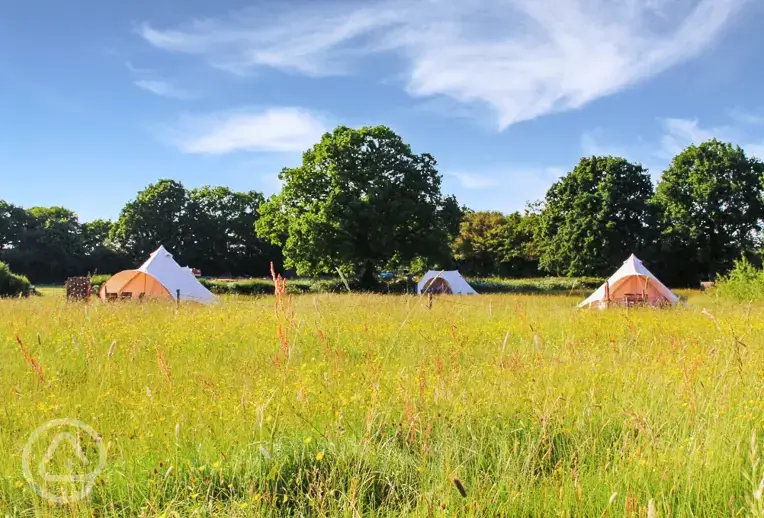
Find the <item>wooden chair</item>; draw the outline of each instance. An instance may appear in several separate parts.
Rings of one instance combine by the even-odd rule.
[[[121,299],[128,299],[132,298],[132,292],[122,292],[121,295]]]
[[[644,304],[646,301],[646,295],[643,293],[625,293],[623,298],[626,305],[629,306],[637,304]]]

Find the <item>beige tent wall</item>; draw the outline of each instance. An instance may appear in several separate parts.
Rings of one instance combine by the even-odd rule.
[[[655,303],[661,300],[663,297],[650,278],[634,275],[622,279],[614,286],[610,286],[610,297],[611,301],[617,301],[623,299],[626,294],[633,294],[640,295],[645,292],[648,303]]]
[[[100,298],[104,299],[107,293],[111,294],[115,293],[121,298],[123,293],[131,293],[131,298],[139,298],[143,293],[143,298],[148,299],[161,299],[174,300],[173,296],[169,293],[167,289],[152,276],[143,272],[135,270],[127,270],[118,273],[111,277],[101,288],[99,294]]]
[[[126,270],[117,273],[111,277],[104,283],[102,285],[99,291],[99,297],[103,300],[105,297],[106,293],[119,293],[122,287],[126,284],[135,276],[139,273],[137,270]]]

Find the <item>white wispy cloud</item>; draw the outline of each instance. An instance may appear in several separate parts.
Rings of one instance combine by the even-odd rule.
[[[247,75],[257,67],[263,66],[294,71],[313,76],[335,75],[347,72],[347,67],[354,56],[359,57],[365,49],[351,49],[346,46],[381,27],[401,21],[393,6],[385,7],[358,8],[347,5],[342,7],[336,2],[328,4],[305,3],[300,7],[249,8],[218,19],[197,20],[182,28],[171,30],[155,29],[146,22],[138,29],[141,36],[153,45],[165,50],[204,56],[212,65],[239,75]]]
[[[664,134],[661,138],[661,143],[658,157],[669,160],[688,146],[694,144],[699,144],[703,142],[714,138],[724,141],[738,141],[739,134],[732,126],[720,126],[704,128],[700,124],[698,119],[668,118],[662,120],[664,128]]]
[[[607,140],[605,132],[601,127],[593,130],[583,132],[580,139],[581,149],[584,156],[618,156],[628,158],[633,154],[631,150],[613,144]]]
[[[159,96],[183,100],[192,99],[196,97],[195,93],[176,87],[167,81],[146,79],[134,81],[135,86]]]
[[[154,71],[150,69],[146,68],[137,67],[129,60],[124,62],[126,68],[132,73],[141,75],[152,74]]]
[[[735,121],[742,124],[755,125],[764,124],[764,115],[759,111],[754,111],[744,110],[740,108],[736,108],[729,111],[729,117]]]
[[[456,174],[449,172],[443,173],[444,179],[443,188],[444,192],[457,194],[459,202],[475,210],[499,210],[503,212],[523,211],[528,204],[544,198],[550,186],[566,173],[566,169],[561,167],[535,167],[524,164],[493,165],[489,168],[469,173],[466,185]],[[477,181],[478,187],[471,183],[475,178],[491,178],[490,186],[483,187],[482,179]]]
[[[456,173],[448,173],[444,176],[455,178],[464,189],[488,189],[500,185],[500,180],[493,175],[474,173],[454,172]]]
[[[447,96],[460,102],[485,104],[494,111],[498,128],[551,113],[573,109],[647,79],[683,61],[695,57],[715,41],[746,0],[482,0],[380,0],[361,3],[337,0],[246,9],[220,18],[198,20],[177,28],[158,28],[146,22],[138,32],[149,43],[164,50],[199,55],[214,66],[245,76],[264,66],[314,76],[350,73],[358,62],[367,63],[374,53],[393,52],[403,59],[405,88],[413,96]]]
[[[306,150],[316,143],[327,130],[327,126],[321,118],[306,110],[292,107],[273,107],[268,109],[258,111],[246,110],[209,114],[201,116],[186,116],[181,118],[178,123],[164,132],[166,138],[183,152],[191,154],[201,154],[220,155],[239,151],[298,152]]]
[[[664,118],[659,120],[660,131],[656,137],[646,141],[639,140],[626,145],[614,144],[605,138],[604,133],[601,129],[584,132],[581,138],[581,148],[584,155],[609,155],[620,156],[646,165],[655,178],[670,162],[678,154],[691,145],[697,145],[714,138],[721,141],[740,145],[748,155],[764,159],[764,137],[760,130],[756,132],[749,125],[732,124],[739,121],[729,113],[730,124],[703,126],[698,118]]]
[[[444,187],[445,192],[453,192],[457,184],[461,189],[457,190],[459,201],[474,209],[483,210],[522,211],[528,203],[544,198],[547,191],[553,183],[566,174],[567,170],[561,167],[536,167],[519,164],[505,164],[500,166],[494,166],[489,169],[467,174],[450,172],[444,173],[445,180]],[[451,177],[457,181],[455,185],[450,184]]]

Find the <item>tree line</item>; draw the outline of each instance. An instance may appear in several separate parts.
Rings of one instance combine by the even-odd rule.
[[[649,173],[642,166],[617,157],[583,157],[575,168],[551,186],[543,200],[528,206],[524,214],[515,213],[507,216],[490,212],[467,213],[455,243],[455,257],[459,262],[468,261],[475,273],[485,275],[497,272],[511,276],[520,276],[534,271],[561,276],[608,276],[632,252],[642,258],[658,276],[675,286],[697,285],[699,280],[712,280],[730,270],[737,259],[744,257],[760,263],[760,233],[764,216],[763,190],[764,166],[758,159],[746,156],[744,150],[732,144],[711,140],[698,145],[691,145],[673,159],[654,188]]]
[[[690,146],[674,157],[655,187],[646,168],[616,156],[587,156],[549,188],[544,199],[529,204],[522,212],[473,211],[442,193],[436,160],[429,154],[415,154],[399,135],[382,126],[354,129],[340,126],[303,154],[302,165],[281,170],[282,190],[268,199],[258,192],[235,192],[225,187],[185,188],[180,182],[163,179],[143,190],[123,208],[116,221],[79,222],[75,213],[62,207],[36,207],[25,209],[0,201],[0,259],[35,282],[59,282],[69,276],[95,272],[110,273],[137,265],[162,242],[180,261],[211,276],[266,276],[271,263],[305,276],[341,275],[361,280],[362,285],[373,287],[382,271],[418,273],[428,268],[457,268],[470,276],[607,276],[633,251],[670,285],[691,285],[727,272],[741,256],[758,261],[764,205],[764,164],[735,145],[714,140]]]
[[[0,261],[6,262],[14,272],[24,274],[34,283],[60,282],[71,276],[99,273],[114,273],[120,270],[137,267],[162,243],[170,250],[180,263],[198,268],[208,275],[250,276],[266,274],[271,260],[281,269],[282,257],[279,249],[258,238],[254,232],[254,223],[264,196],[257,192],[235,192],[225,187],[205,187],[188,190],[180,182],[164,179],[147,187],[125,205],[116,221],[100,220],[80,223],[75,213],[62,207],[34,207],[26,210],[0,200]]]

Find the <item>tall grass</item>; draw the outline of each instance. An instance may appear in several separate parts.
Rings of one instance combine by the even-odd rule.
[[[61,297],[0,301],[0,509],[11,515],[123,516],[300,515],[647,516],[716,516],[745,514],[757,508],[762,467],[750,438],[764,430],[764,305],[723,304],[710,296],[691,295],[686,309],[587,311],[573,310],[577,298],[562,296],[522,296],[436,297],[431,310],[418,297],[367,295],[302,295],[284,299],[229,297],[213,308],[158,304],[67,304]],[[20,454],[30,433],[45,421],[63,416],[85,421],[101,434],[108,451],[108,465],[88,500],[55,507],[38,498],[22,477]],[[42,381],[26,354],[45,372]]]

